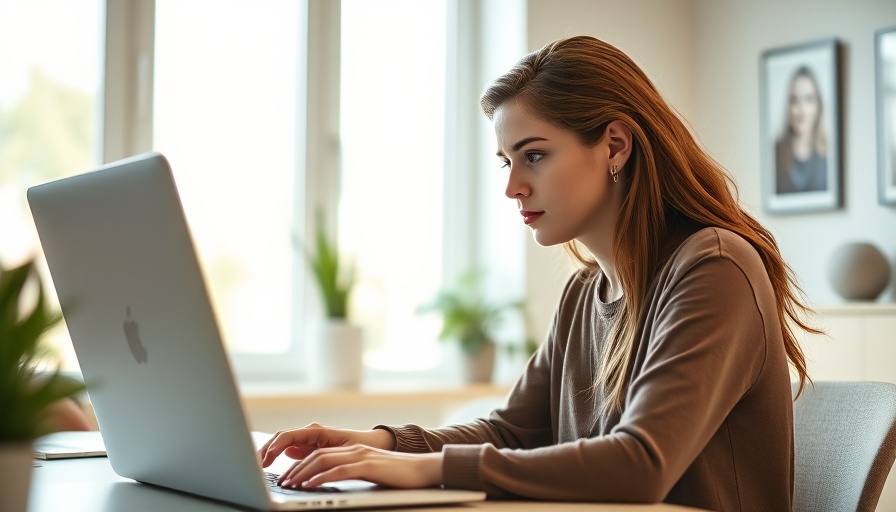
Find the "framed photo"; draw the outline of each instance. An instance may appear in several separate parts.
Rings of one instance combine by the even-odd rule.
[[[803,44],[766,50],[760,56],[760,115],[761,167],[764,208],[771,213],[787,213],[836,209],[842,205],[841,125],[840,44],[837,39],[827,39]]]
[[[896,205],[896,26],[875,31],[876,81],[877,127],[878,151],[879,203]]]

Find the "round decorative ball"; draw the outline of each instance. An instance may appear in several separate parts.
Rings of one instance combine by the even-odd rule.
[[[883,253],[874,245],[866,242],[855,242],[843,245],[834,251],[829,262],[828,275],[831,286],[843,298],[849,300],[874,300],[882,293],[889,283],[891,270],[889,262]]]

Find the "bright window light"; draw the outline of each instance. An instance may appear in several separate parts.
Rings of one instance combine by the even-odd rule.
[[[442,347],[437,343],[438,319],[415,314],[418,306],[434,296],[441,282],[443,262],[443,199],[447,6],[441,1],[393,0],[383,1],[343,0],[341,27],[341,119],[342,179],[338,230],[341,244],[357,258],[359,282],[353,297],[351,317],[364,326],[367,348],[364,361],[369,368],[398,371],[420,371],[438,366]]]
[[[102,58],[104,2],[99,0],[3,0],[0,4],[0,156],[0,260],[7,267],[40,254],[39,242],[26,200],[26,188],[48,181],[88,171],[99,164],[100,85],[102,78]],[[63,370],[77,369],[77,363],[65,329],[56,329],[48,339],[58,350]],[[41,264],[43,274],[49,278],[46,268]]]
[[[289,0],[156,0],[154,122],[154,148],[169,157],[228,347],[234,353],[274,353],[286,351],[292,342],[291,319],[296,314],[292,300],[294,193],[296,174],[296,121],[300,30],[300,2]]]

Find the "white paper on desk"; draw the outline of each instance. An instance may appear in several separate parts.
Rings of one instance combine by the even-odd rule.
[[[103,440],[99,431],[71,431],[53,433],[36,439],[34,443],[34,457],[38,459],[56,459],[107,456]]]

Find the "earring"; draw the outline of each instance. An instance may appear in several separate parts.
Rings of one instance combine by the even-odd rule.
[[[613,180],[614,184],[618,182],[618,166],[614,165],[611,170],[611,176]]]

